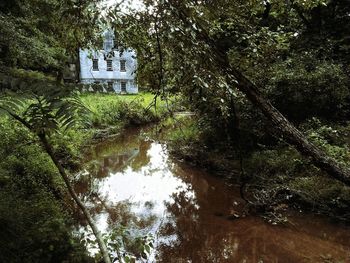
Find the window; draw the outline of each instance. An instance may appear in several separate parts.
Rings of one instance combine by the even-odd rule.
[[[92,60],[93,62],[93,69],[94,71],[98,71],[99,70],[98,63],[98,59],[94,59]]]
[[[126,61],[124,60],[120,60],[120,71],[122,72],[126,72]]]
[[[126,83],[127,82],[123,81],[121,83],[121,90],[122,92],[126,92]]]
[[[107,71],[113,71],[112,59],[111,61],[111,59],[107,59]]]
[[[108,85],[108,91],[113,91],[113,82],[109,82],[107,83]]]

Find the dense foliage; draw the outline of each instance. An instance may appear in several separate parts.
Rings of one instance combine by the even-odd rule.
[[[223,53],[227,55],[230,64],[254,82],[264,97],[298,127],[306,138],[344,166],[348,166],[349,143],[346,139],[348,126],[350,94],[349,63],[349,34],[350,22],[349,11],[350,5],[348,0],[280,1],[155,1],[143,1],[144,9],[137,11],[131,16],[127,15],[122,20],[112,20],[119,39],[137,50],[140,66],[138,74],[142,84],[157,94],[164,95],[181,93],[187,101],[187,106],[198,114],[194,121],[184,126],[169,137],[175,140],[174,146],[176,151],[195,163],[215,168],[238,169],[232,159],[244,159],[240,181],[251,185],[260,194],[258,199],[269,199],[265,205],[285,200],[291,192],[300,197],[298,202],[310,202],[310,197],[306,197],[310,189],[305,182],[313,182],[327,175],[311,164],[309,159],[295,153],[293,160],[300,164],[297,171],[293,168],[295,164],[285,161],[290,159],[290,148],[276,131],[276,123],[272,123],[240,92],[234,89],[240,85],[230,74]],[[314,208],[320,207],[325,211],[336,211],[344,214],[349,202],[348,194],[337,196],[336,191],[348,193],[349,189],[341,184],[321,179],[317,183],[319,192],[313,192]],[[261,163],[270,163],[268,170],[255,165]],[[334,209],[333,199],[339,201],[340,210]],[[279,195],[274,194],[276,183],[281,190]],[[292,175],[296,182],[287,183]],[[328,191],[329,187],[338,190]],[[276,196],[278,200],[271,201]]]
[[[82,1],[66,0],[62,1],[54,0],[32,0],[28,1],[14,0],[6,0],[0,2],[0,31],[1,35],[0,44],[0,65],[2,69],[7,68],[11,69],[16,68],[48,73],[62,79],[62,72],[67,63],[75,57],[78,48],[90,44],[96,39],[95,33],[98,29],[97,24],[99,17],[97,6],[100,1]]]
[[[0,193],[1,197],[0,208],[1,213],[0,242],[0,261],[5,262],[52,262],[56,261],[81,262],[90,262],[91,258],[87,256],[85,249],[78,238],[72,234],[73,221],[70,213],[62,203],[64,188],[57,176],[57,171],[47,156],[37,144],[34,137],[30,136],[24,128],[6,118],[1,117],[1,141],[0,154],[1,158],[0,167]]]

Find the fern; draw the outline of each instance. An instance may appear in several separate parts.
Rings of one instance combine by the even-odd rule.
[[[83,104],[78,96],[79,94],[72,85],[58,85],[54,82],[50,83],[38,80],[25,81],[22,79],[15,79],[17,80],[2,82],[1,86],[7,90],[0,96],[0,109],[4,111],[12,117],[17,116],[21,121],[26,123],[27,128],[36,133],[42,133],[48,135],[66,130],[78,125],[87,125],[88,115],[90,112]],[[14,93],[17,87],[25,86],[21,93]],[[15,82],[17,86],[13,86]]]

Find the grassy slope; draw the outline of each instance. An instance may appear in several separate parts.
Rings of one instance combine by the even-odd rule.
[[[125,95],[121,95],[108,93],[83,93],[81,96],[82,101],[87,105],[93,107],[98,105],[115,103],[113,102],[117,101],[122,101],[130,103],[131,102],[137,100],[142,102],[142,106],[147,107],[152,101],[154,97],[154,95],[150,93],[144,92],[141,93],[133,95],[129,94]]]
[[[93,128],[108,128],[123,127],[133,123],[135,125],[142,124],[154,121],[162,117],[165,113],[164,102],[157,98],[157,111],[154,110],[154,107],[149,107],[154,99],[154,95],[150,93],[140,93],[136,95],[128,95],[106,94],[101,93],[97,94],[86,93],[81,95],[81,100],[92,112],[90,120]]]

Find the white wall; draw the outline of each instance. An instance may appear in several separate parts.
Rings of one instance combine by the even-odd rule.
[[[116,92],[120,92],[120,81],[127,81],[127,93],[137,93],[138,89],[137,85],[135,81],[135,76],[137,65],[137,61],[135,57],[135,52],[131,51],[124,51],[121,55],[119,51],[113,51],[114,56],[109,57],[111,58],[113,67],[113,71],[107,71],[107,62],[105,59],[103,50],[97,51],[93,51],[84,49],[79,51],[80,65],[80,79],[81,83],[87,84],[96,83],[94,82],[106,83],[112,81],[114,82],[113,87]],[[94,72],[93,68],[92,63],[92,58],[98,59],[99,70]],[[120,72],[120,60],[126,60],[126,72]]]

